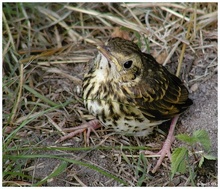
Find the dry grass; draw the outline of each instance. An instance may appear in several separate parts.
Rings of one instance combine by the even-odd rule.
[[[144,157],[137,152],[147,147],[160,148],[162,136],[146,140],[117,136],[102,130],[91,136],[91,147],[83,147],[83,142],[80,136],[61,144],[55,144],[56,140],[64,134],[63,128],[72,127],[92,118],[82,104],[81,91],[81,86],[83,75],[89,68],[89,60],[93,58],[96,51],[95,44],[105,42],[119,26],[123,32],[127,32],[130,39],[135,41],[143,50],[151,53],[159,62],[171,68],[175,66],[176,74],[184,80],[191,91],[195,90],[196,84],[210,78],[217,70],[216,60],[217,56],[217,3],[82,3],[3,3],[3,120],[3,186],[31,186],[35,185],[60,186],[118,186],[122,185],[139,186],[176,186],[193,185],[190,181],[190,175],[180,175],[169,181],[170,169],[169,161],[165,162],[156,175],[151,175],[149,171],[155,159]],[[44,169],[42,168],[49,163],[51,167]],[[204,70],[198,72],[198,67]],[[205,58],[206,66],[202,62]]]

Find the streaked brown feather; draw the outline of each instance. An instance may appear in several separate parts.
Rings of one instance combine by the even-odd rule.
[[[160,66],[151,55],[141,52],[137,45],[130,41],[119,38],[114,38],[109,40],[105,46],[98,46],[99,52],[94,60],[94,66],[84,78],[83,85],[83,96],[85,105],[88,110],[107,127],[124,134],[129,134],[146,135],[153,131],[153,127],[183,112],[193,102],[188,97],[188,91],[179,78],[167,71],[167,69],[161,65]]]
[[[143,53],[143,57],[142,59],[144,67],[144,72],[142,78],[140,82],[130,88],[130,89],[135,97],[136,104],[144,113],[149,114],[154,116],[153,120],[170,119],[176,115],[181,113],[189,107],[193,103],[188,97],[188,91],[179,78],[172,74],[163,66],[157,63],[155,59],[151,55]],[[146,116],[151,120],[152,120],[152,117]]]

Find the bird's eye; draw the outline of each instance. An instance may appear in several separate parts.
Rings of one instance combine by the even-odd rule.
[[[128,60],[130,61],[126,61],[124,64],[124,68],[128,69],[129,68],[132,66],[133,62],[132,60]]]

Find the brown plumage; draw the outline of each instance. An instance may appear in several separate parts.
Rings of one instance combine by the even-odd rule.
[[[154,127],[165,121],[177,116],[187,109],[193,103],[188,97],[188,91],[179,78],[172,74],[163,66],[157,63],[155,59],[149,54],[141,52],[137,45],[130,41],[120,38],[111,38],[105,46],[97,46],[99,52],[94,60],[94,64],[91,70],[85,75],[83,83],[83,97],[85,106],[91,114],[95,116],[102,124],[104,126],[118,133],[126,135],[130,135],[145,136],[151,133]],[[177,118],[176,118],[171,126],[170,135],[164,145],[163,149],[160,151],[161,157],[154,171],[158,168],[166,154],[170,155],[167,146],[171,146],[173,132]],[[61,139],[64,140],[70,137],[81,132],[85,129],[85,125],[75,128],[73,133]],[[100,127],[100,123],[97,127],[98,121],[93,121],[88,127],[96,128]]]
[[[103,125],[117,132],[123,132],[123,134],[136,135],[148,135],[152,130],[153,126],[157,125],[167,120],[172,118],[176,115],[182,113],[193,102],[188,97],[188,91],[179,78],[167,71],[167,69],[161,65],[157,63],[155,59],[150,55],[141,52],[137,45],[130,41],[119,38],[113,38],[108,41],[107,45],[98,48],[100,52],[95,59],[93,68],[90,71],[85,77],[83,87],[84,95],[83,93],[84,103],[90,113],[97,117]]]

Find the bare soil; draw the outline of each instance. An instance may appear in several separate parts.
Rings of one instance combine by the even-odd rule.
[[[209,75],[201,80],[193,83],[194,85],[190,90],[190,97],[193,101],[193,105],[181,116],[177,126],[175,134],[186,133],[190,134],[197,130],[202,129],[208,131],[212,145],[212,154],[217,156],[217,70],[212,69]],[[166,136],[162,135],[155,131],[152,135],[143,138],[127,137],[116,135],[111,136],[101,143],[104,146],[112,146],[112,150],[101,150],[95,149],[88,152],[65,152],[64,156],[85,161],[109,171],[111,173],[118,174],[132,186],[135,186],[134,182],[130,182],[135,180],[135,170],[134,168],[137,158],[132,165],[122,159],[120,150],[114,150],[114,146],[128,143],[135,146],[138,142],[144,145],[150,146],[157,149],[160,149]],[[110,179],[102,174],[83,166],[70,164],[66,172],[47,182],[47,186],[120,186],[118,182]],[[150,171],[156,162],[156,158],[148,158],[148,174],[146,175],[148,178],[148,182],[143,182],[141,186],[181,186],[190,185],[192,184],[187,182],[187,175],[181,175],[177,176],[172,180],[169,179],[170,171],[169,172],[170,162],[168,159],[164,159],[164,167],[162,166],[154,175]],[[196,186],[217,186],[217,181],[210,175],[217,174],[217,161],[207,161],[206,165],[201,174],[198,174]],[[33,163],[38,166],[41,162],[44,166],[35,169],[33,175],[35,178],[42,179],[48,175],[57,165],[59,161],[51,159],[42,158]],[[83,136],[79,136],[59,144],[55,144],[55,141],[60,137],[56,134],[52,134],[52,136],[47,138],[41,145],[52,146],[57,145],[59,146],[80,147],[84,146]],[[99,138],[94,134],[91,135],[91,140],[90,147],[99,144],[109,133],[104,130],[97,131]],[[68,71],[74,75],[79,75],[73,71],[81,69],[80,73],[88,70],[78,65],[76,67]],[[75,121],[77,126],[77,116],[72,112],[68,121]],[[169,123],[160,125],[160,129],[167,131],[169,127]],[[56,88],[57,83],[64,83],[59,80],[54,83],[49,82],[50,86]],[[71,87],[71,84],[69,80],[63,80],[67,87]],[[173,145],[173,147],[177,147],[182,144],[176,140]],[[173,70],[172,62],[168,67]],[[131,154],[135,155],[140,154],[136,151]],[[60,152],[47,152],[49,154],[59,153]],[[124,153],[128,155],[130,152],[125,150]],[[196,74],[203,73],[202,69]],[[76,106],[82,107],[84,105],[80,104]],[[187,77],[187,76],[182,73],[182,77]],[[74,123],[69,124],[74,126]],[[37,136],[42,138],[42,135]],[[75,89],[73,87],[70,91]]]
[[[5,186],[24,185],[32,186],[43,179],[47,179],[59,166],[66,168],[56,176],[48,179],[42,186],[174,186],[218,186],[217,160],[205,160],[201,168],[197,167],[199,160],[190,154],[187,170],[191,170],[191,174],[187,171],[183,174],[177,172],[171,180],[171,164],[169,159],[165,158],[159,170],[154,175],[151,171],[159,157],[140,156],[140,151],[147,148],[156,152],[160,150],[166,137],[170,122],[164,123],[156,128],[152,135],[140,138],[117,135],[102,128],[91,134],[89,149],[85,145],[84,135],[79,135],[60,143],[55,143],[63,134],[63,129],[77,126],[93,118],[84,107],[82,101],[82,77],[89,69],[96,52],[95,44],[99,42],[105,42],[110,36],[122,34],[124,38],[132,39],[140,45],[140,40],[144,52],[150,52],[161,64],[168,57],[166,66],[171,73],[176,73],[182,51],[184,56],[179,77],[185,84],[189,90],[193,105],[181,115],[176,127],[175,134],[186,134],[191,135],[194,131],[203,129],[208,132],[212,145],[211,154],[217,157],[218,151],[218,101],[217,97],[218,89],[218,9],[218,3],[156,3],[150,2],[141,4],[127,3],[3,3],[3,10],[3,129],[3,181]],[[195,154],[203,153],[200,144],[190,148]],[[172,150],[186,144],[176,139],[172,146]],[[87,164],[68,162],[56,159],[54,156]],[[30,156],[35,154],[37,158],[22,158]],[[66,103],[63,107],[54,104]],[[9,135],[17,130],[13,137]],[[40,156],[48,154],[48,158]],[[181,50],[185,44],[185,51]],[[123,29],[121,34],[118,28]],[[42,116],[36,116],[43,112]],[[95,10],[99,13],[97,17]]]

